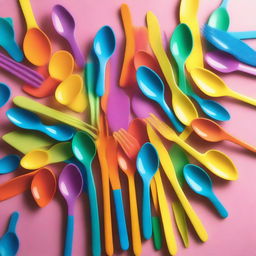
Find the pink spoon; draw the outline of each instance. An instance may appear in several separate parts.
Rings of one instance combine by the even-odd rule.
[[[213,68],[218,71],[224,73],[228,73],[236,71],[241,71],[249,74],[256,75],[256,68],[242,63],[240,62],[231,55],[227,53],[220,51],[212,51],[214,52],[210,52],[206,53],[205,58],[206,62]]]

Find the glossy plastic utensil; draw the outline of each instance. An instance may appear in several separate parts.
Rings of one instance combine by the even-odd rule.
[[[52,200],[55,195],[57,185],[56,178],[55,174],[50,170],[49,172],[39,172],[33,177],[31,185],[31,192],[34,199],[38,206],[42,208],[46,206]]]
[[[222,30],[216,29],[207,25],[204,25],[203,32],[204,37],[206,38],[208,42],[209,42],[218,49],[222,51],[226,52],[234,56],[234,57],[242,62],[252,66],[256,66],[256,51],[245,43],[239,39],[236,38],[227,32]]]
[[[178,132],[182,132],[184,130],[184,126],[181,124],[167,104],[164,97],[164,85],[161,79],[154,71],[149,68],[145,66],[141,66],[137,71],[136,75],[137,79],[138,85],[144,95],[152,100],[153,100],[159,104],[170,120]]]
[[[9,173],[14,171],[19,167],[20,163],[20,157],[17,155],[11,154],[4,157],[0,158],[0,174],[4,174]]]
[[[256,68],[242,63],[240,62],[231,55],[227,53],[220,51],[215,51],[211,52],[207,52],[205,55],[205,59],[208,65],[209,65],[216,70],[223,73],[229,73],[237,71],[241,71],[256,76]]]
[[[0,42],[0,46],[2,46],[15,61],[19,62],[23,61],[24,57],[23,53],[20,48],[15,39],[15,35],[14,30],[11,24],[3,18],[0,18],[0,27],[1,35]]]
[[[149,41],[152,49],[157,59],[166,80],[172,93],[172,106],[175,113],[177,117],[184,125],[189,126],[191,122],[194,118],[198,117],[197,111],[194,105],[191,101],[178,87],[175,80],[175,76],[170,62],[163,46],[160,28],[159,23],[156,16],[151,12],[147,12],[147,23],[149,35]]]
[[[19,127],[24,129],[35,130],[41,131],[50,137],[56,140],[61,141],[66,141],[72,139],[73,135],[74,135],[75,131],[72,127],[62,124],[54,125],[48,126],[50,125],[44,125],[41,121],[39,117],[35,114],[29,111],[19,108],[10,108],[6,113],[7,116],[12,123]]]
[[[74,33],[75,29],[75,21],[73,17],[66,8],[61,5],[55,5],[52,10],[52,21],[55,29],[61,36],[67,40],[71,48],[77,64],[80,68],[83,68],[85,62],[84,57],[81,52],[79,48],[75,39]]]
[[[212,181],[208,174],[201,168],[198,166],[191,164],[189,164],[184,167],[184,175],[187,182],[191,189],[195,192],[209,199],[215,207],[218,212],[222,218],[224,218],[228,217],[228,213],[227,211],[221,203],[214,193],[212,189]]]
[[[115,50],[116,45],[116,41],[114,32],[110,26],[103,26],[97,33],[94,39],[93,45],[94,51],[98,59],[99,63],[99,67],[97,79],[96,90],[96,94],[99,96],[103,96],[105,89],[104,90],[105,77],[105,73],[106,65],[110,57],[111,57]]]
[[[82,176],[79,169],[76,165],[72,164],[67,164],[63,169],[59,177],[58,186],[59,184],[59,189],[66,202],[68,209],[68,213],[66,231],[65,245],[64,252],[64,256],[71,256],[72,254],[73,237],[74,229],[74,209],[76,200],[78,199],[82,191],[83,185],[83,181]]]
[[[26,57],[31,63],[37,66],[42,66],[47,64],[48,63],[51,56],[51,44],[49,39],[45,33],[39,28],[34,17],[32,9],[30,2],[30,0],[19,0],[23,14],[25,18],[27,26],[27,30],[23,43],[23,50]]]
[[[230,89],[221,78],[212,72],[206,69],[202,68],[196,68],[191,71],[191,76],[193,79],[195,83],[199,88],[200,90],[209,96],[213,97],[217,97],[228,96],[244,102],[250,104],[254,106],[256,106],[256,99],[255,99],[245,96]]]
[[[9,256],[15,256],[19,249],[19,239],[16,232],[16,227],[19,216],[19,212],[13,212],[10,218],[8,229],[7,231],[0,240],[0,254],[4,256],[4,255]]]
[[[256,152],[256,147],[254,147],[244,142],[233,136],[224,130],[220,125],[216,123],[211,120],[204,118],[199,118],[192,121],[191,125],[196,134],[205,140],[211,142],[217,142],[225,140],[228,140],[249,150],[253,152]]]
[[[143,235],[145,239],[149,239],[152,235],[152,228],[150,200],[150,184],[153,177],[157,171],[159,166],[159,161],[158,154],[156,150],[151,143],[145,143],[141,148],[138,154],[136,164],[137,165],[137,169],[142,179],[143,183],[143,193],[142,216],[142,225]]]
[[[96,149],[95,144],[91,137],[87,133],[83,132],[77,132],[74,137],[72,141],[72,149],[75,156],[86,168],[86,172],[88,192],[90,207],[91,228],[92,234],[92,254],[95,256],[101,256],[101,246],[100,231],[99,220],[98,203],[96,191],[92,169],[92,163],[94,158],[96,154]]]
[[[0,83],[0,108],[4,106],[7,103],[10,98],[11,94],[11,90],[9,86],[3,83]]]
[[[169,127],[164,123],[155,117],[151,116],[147,120],[153,127],[159,131],[162,136],[168,140],[173,141],[181,147],[192,156],[206,167],[213,173],[221,178],[228,180],[238,180],[238,173],[237,169],[231,159],[226,155],[222,152],[217,150],[209,150],[204,153],[200,153],[180,138],[174,131],[174,130]]]
[[[23,168],[31,170],[35,169],[40,168],[49,164],[63,162],[71,158],[73,155],[71,148],[71,143],[69,142],[62,142],[57,144],[56,144],[49,149],[47,150],[43,149],[39,149],[31,151],[28,153],[22,158],[20,163]]]

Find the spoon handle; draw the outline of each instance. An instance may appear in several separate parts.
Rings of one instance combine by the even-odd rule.
[[[19,212],[13,212],[10,218],[9,226],[8,227],[8,231],[6,232],[13,232],[14,234],[16,227],[16,226],[19,216]]]
[[[220,8],[226,8],[229,1],[230,0],[222,0],[222,2],[220,6]]]
[[[72,52],[74,55],[75,60],[77,65],[81,68],[83,68],[85,63],[85,61],[84,57],[81,52],[78,46],[76,41],[75,40],[74,36],[70,37],[68,41],[72,50]]]
[[[143,191],[142,210],[142,225],[143,235],[145,239],[150,239],[152,235],[152,227],[151,212],[150,195],[149,186],[148,188],[147,184],[143,184]]]
[[[64,256],[71,256],[72,254],[73,237],[74,229],[74,216],[68,215],[67,219],[66,236],[65,241]]]
[[[27,30],[31,28],[38,28],[38,26],[34,16],[32,8],[30,2],[30,0],[19,0],[20,5],[26,22],[27,26]]]
[[[251,74],[256,76],[256,68],[245,64],[243,63],[239,63],[238,68],[238,70],[242,71],[246,73]],[[255,36],[256,38],[256,34],[255,32]]]
[[[253,151],[251,152],[256,152],[256,147],[250,145],[230,135],[228,135],[227,139],[232,142],[243,147],[248,150]]]
[[[213,192],[210,197],[209,198],[209,199],[215,207],[218,212],[222,218],[224,218],[228,217],[228,213],[224,206],[222,204]]]
[[[184,65],[180,65],[179,67],[178,65],[178,79],[179,77],[178,83],[179,87],[183,93],[187,94],[187,85],[184,69]]]
[[[242,101],[251,105],[256,106],[256,99],[251,98],[241,94],[234,91],[230,91],[230,94],[229,95],[234,98],[238,100]]]
[[[97,78],[96,87],[96,95],[100,97],[104,95],[105,89],[105,76],[106,62],[104,60],[102,61],[101,62],[99,58],[99,69]]]

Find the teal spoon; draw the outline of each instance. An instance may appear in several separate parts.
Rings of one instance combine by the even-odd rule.
[[[8,101],[10,99],[11,93],[11,89],[6,84],[2,83],[0,83],[0,108],[4,106]]]
[[[182,91],[186,94],[193,98],[198,104],[206,115],[211,118],[218,121],[226,121],[230,119],[230,116],[228,112],[222,105],[215,101],[211,100],[204,99],[197,95],[193,90],[191,86],[188,82],[186,78],[185,71],[184,67],[186,60],[190,54],[193,48],[193,40],[191,31],[189,27],[185,24],[181,22],[176,28],[173,33],[172,37],[170,41],[170,49],[173,56],[176,62],[178,67],[179,81],[179,86]]]
[[[17,212],[13,212],[10,218],[10,220],[7,232],[4,235],[0,240],[0,255],[3,256],[14,256],[17,254],[19,247],[19,240],[15,230],[16,230],[16,225],[19,217],[19,213]]]
[[[159,160],[157,151],[151,143],[147,142],[141,148],[138,154],[136,163],[138,171],[142,179],[143,183],[143,193],[142,216],[142,225],[143,235],[145,239],[150,239],[152,235],[152,219],[151,214],[150,191],[150,184],[152,179],[159,167]]]
[[[96,93],[99,97],[104,95],[105,87],[105,75],[106,65],[108,61],[114,52],[116,47],[116,41],[114,32],[110,26],[103,26],[97,33],[94,39],[93,47],[99,63],[99,67],[97,80],[96,87]]]
[[[203,169],[198,166],[191,164],[189,164],[184,167],[184,175],[187,182],[191,189],[198,194],[203,196],[209,199],[215,207],[218,212],[222,218],[224,218],[228,217],[228,213],[227,211],[222,204],[218,199],[214,193],[212,189],[212,182],[209,176]]]
[[[0,174],[4,174],[9,173],[14,171],[19,167],[20,163],[20,157],[18,155],[10,154],[0,159]]]
[[[92,232],[92,252],[93,256],[101,256],[101,248],[100,229],[99,220],[98,203],[97,196],[94,179],[92,171],[92,163],[94,158],[96,154],[96,147],[94,142],[90,136],[87,133],[79,131],[75,135],[72,141],[72,149],[75,156],[86,168],[86,172],[87,190],[89,199],[90,207],[91,226]]]
[[[1,18],[0,16],[0,29],[1,33],[0,40],[0,44],[8,53],[15,61],[19,62],[23,61],[24,57],[23,53],[15,40],[15,35],[14,30],[12,25],[9,21],[4,18]]]

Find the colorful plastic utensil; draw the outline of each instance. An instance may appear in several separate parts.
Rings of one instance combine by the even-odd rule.
[[[27,30],[23,43],[23,50],[26,57],[31,63],[37,66],[42,66],[47,64],[48,63],[51,56],[51,44],[49,39],[45,33],[39,28],[34,17],[32,9],[30,2],[30,0],[19,0],[23,14],[25,18],[27,26]]]
[[[58,186],[59,184],[59,189],[66,202],[68,209],[68,213],[66,231],[65,245],[64,252],[64,256],[71,256],[72,254],[73,237],[74,229],[74,211],[75,203],[79,197],[82,191],[83,185],[83,181],[82,176],[79,169],[76,165],[72,164],[67,164],[63,169],[59,177]]]
[[[226,155],[222,152],[217,150],[209,150],[204,153],[200,153],[180,138],[174,131],[174,130],[169,127],[164,123],[152,115],[147,120],[154,128],[158,130],[161,135],[166,139],[174,142],[180,146],[187,152],[206,167],[213,173],[221,178],[228,180],[238,180],[238,173],[237,169],[231,159]]]
[[[100,232],[99,219],[98,204],[96,190],[92,170],[92,163],[94,158],[96,154],[96,148],[93,140],[87,133],[83,132],[77,132],[74,137],[72,141],[72,149],[75,156],[86,168],[86,173],[87,181],[88,193],[90,208],[91,225],[92,237],[92,254],[95,256],[101,256],[101,245]]]
[[[184,130],[184,126],[181,124],[167,104],[164,97],[164,85],[161,79],[154,71],[149,68],[145,66],[141,66],[137,71],[136,75],[137,79],[138,85],[144,95],[152,100],[153,100],[159,104],[170,120],[178,132],[182,132]]]
[[[236,38],[227,32],[211,27],[207,25],[204,25],[203,32],[204,37],[206,38],[208,42],[209,42],[218,49],[228,53],[234,56],[234,57],[242,62],[252,66],[256,66],[256,51],[245,43],[239,39]]]
[[[71,48],[77,64],[80,68],[83,68],[85,62],[84,57],[80,50],[78,46],[74,35],[75,27],[75,21],[73,17],[67,9],[61,5],[55,5],[52,10],[52,20],[54,27],[58,34],[59,34],[68,41],[69,44]]]
[[[116,47],[116,41],[114,32],[110,26],[103,26],[97,33],[94,39],[93,46],[94,51],[96,56],[97,56],[99,64],[99,68],[97,77],[96,90],[96,94],[99,96],[103,96],[105,89],[104,90],[105,78],[105,71],[107,62],[114,52]]]
[[[42,115],[52,119],[66,124],[86,132],[92,136],[94,138],[96,138],[95,132],[98,130],[94,127],[86,123],[75,117],[59,111],[55,109],[51,108],[29,98],[22,96],[18,96],[13,99],[14,104],[22,108]]]
[[[221,4],[210,16],[208,21],[208,25],[212,27],[217,28],[221,30],[227,31],[229,27],[230,22],[230,18],[226,8],[229,0],[222,0]]]
[[[221,78],[212,72],[206,69],[202,68],[196,68],[191,71],[191,76],[198,87],[199,89],[207,95],[213,97],[219,97],[228,96],[244,102],[250,104],[254,106],[256,106],[256,99],[255,99],[245,96],[230,89]]]
[[[31,185],[31,192],[33,197],[35,201],[39,207],[45,207],[53,198],[55,194],[57,185],[56,178],[55,174],[50,170],[49,172],[39,172],[33,177]]]
[[[4,256],[5,255],[11,256],[15,256],[19,249],[19,239],[16,232],[16,227],[19,216],[19,212],[13,212],[10,218],[8,229],[6,233],[4,235],[0,240],[0,254]]]
[[[197,110],[191,101],[178,87],[176,83],[174,73],[170,62],[163,46],[160,28],[159,23],[156,16],[151,12],[147,12],[147,23],[149,35],[149,41],[152,49],[157,59],[163,73],[171,91],[172,91],[172,104],[174,112],[179,120],[185,125],[190,125],[191,121],[198,116]]]
[[[152,226],[150,200],[150,184],[153,177],[157,171],[159,166],[159,163],[158,154],[156,150],[151,143],[145,143],[141,148],[138,154],[136,164],[137,165],[137,169],[142,179],[143,183],[143,193],[142,216],[142,225],[143,235],[145,239],[150,239],[152,235]]]
[[[205,59],[208,65],[209,65],[216,70],[223,73],[229,73],[237,71],[241,71],[249,74],[256,75],[256,68],[242,63],[240,62],[231,55],[227,53],[220,51],[214,51],[212,52],[207,52],[205,55]]]
[[[0,83],[0,108],[4,106],[7,103],[10,98],[11,94],[11,90],[9,86],[3,83]]]
[[[69,142],[62,142],[56,144],[49,149],[47,150],[43,149],[39,149],[31,151],[28,153],[22,158],[20,163],[23,168],[31,170],[40,168],[49,164],[63,162],[71,158],[73,155],[71,148],[71,143]]]
[[[11,154],[4,157],[0,158],[0,174],[4,174],[9,173],[14,171],[19,167],[20,163],[20,157],[17,155]]]
[[[256,152],[256,147],[254,147],[244,142],[233,136],[224,130],[220,125],[216,123],[211,120],[204,118],[199,118],[192,121],[191,125],[196,134],[205,140],[211,142],[217,142],[225,140],[228,140],[249,150],[253,152]]]
[[[6,113],[7,116],[10,121],[17,126],[24,129],[35,130],[40,131],[52,138],[59,141],[66,141],[72,139],[73,135],[74,135],[75,131],[72,127],[62,124],[55,125],[51,125],[51,126],[43,124],[40,119],[37,115],[29,111],[19,108],[10,108]]]
[[[24,57],[23,53],[15,40],[15,35],[14,30],[12,26],[8,21],[3,18],[0,18],[0,29],[1,33],[0,42],[0,46],[2,46],[15,61],[19,62],[23,61]]]
[[[110,183],[112,188],[116,215],[117,223],[119,238],[120,246],[122,250],[128,250],[129,246],[129,241],[127,229],[126,220],[124,209],[122,194],[122,190],[119,175],[117,156],[117,143],[113,137],[114,136],[110,136],[107,138],[106,153],[106,157],[108,166]]]
[[[212,189],[212,181],[208,174],[201,168],[198,166],[191,164],[189,164],[184,167],[184,175],[187,182],[191,189],[198,194],[199,194],[209,199],[215,207],[218,212],[222,218],[224,218],[228,217],[228,213],[227,211],[221,203],[214,193]]]

